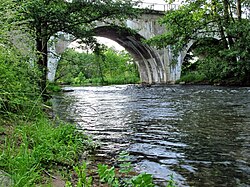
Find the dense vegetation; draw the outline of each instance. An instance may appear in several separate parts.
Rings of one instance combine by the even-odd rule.
[[[25,54],[8,41],[8,37],[2,32],[2,36],[6,36],[0,46],[0,127],[0,146],[1,150],[0,155],[0,170],[7,172],[6,175],[10,176],[12,182],[1,179],[1,186],[7,186],[11,183],[15,186],[33,186],[38,183],[47,183],[50,177],[45,174],[58,165],[72,167],[77,161],[79,153],[86,150],[92,146],[92,141],[84,135],[76,132],[76,127],[69,124],[60,123],[56,124],[47,118],[42,109],[42,101],[39,87],[37,83],[40,77],[38,69],[26,54]]]
[[[167,45],[172,45],[175,54],[190,42],[194,43],[193,47],[190,50],[194,56],[199,57],[199,60],[192,64],[186,62],[183,74],[186,76],[182,78],[182,80],[193,81],[205,81],[211,83],[218,83],[244,85],[250,85],[250,25],[249,14],[250,4],[248,0],[238,0],[234,1],[228,0],[213,0],[209,1],[205,0],[198,0],[192,1],[184,0],[177,10],[168,11],[160,21],[168,30],[162,35],[157,36],[149,42],[159,47],[163,47]],[[167,3],[174,3],[176,2],[171,0]]]
[[[72,49],[68,49],[62,56],[60,60],[56,76],[56,81],[60,83],[64,83],[74,85],[95,85],[118,84],[122,84],[135,83],[139,82],[139,78],[138,71],[136,65],[133,61],[129,54],[124,51],[116,51],[111,48],[104,48],[103,52],[99,56],[94,53],[90,53],[84,52],[80,53]]]

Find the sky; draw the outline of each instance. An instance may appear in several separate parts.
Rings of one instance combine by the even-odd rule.
[[[143,2],[150,3],[154,3],[165,4],[165,1],[163,0],[143,0]]]

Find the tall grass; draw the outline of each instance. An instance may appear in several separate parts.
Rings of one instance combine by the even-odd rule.
[[[18,124],[15,128],[14,132],[6,138],[4,147],[1,151],[0,162],[0,168],[10,175],[14,185],[18,187],[29,186],[33,186],[36,184],[43,182],[41,176],[46,174],[49,171],[55,169],[59,166],[69,168],[73,168],[79,159],[79,155],[85,151],[95,147],[94,142],[81,132],[78,132],[75,126],[68,124],[62,123],[56,126],[45,117],[28,124]]]

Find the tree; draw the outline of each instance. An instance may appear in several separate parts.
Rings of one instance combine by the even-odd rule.
[[[59,63],[58,70],[56,74],[56,81],[60,81],[62,83],[81,85],[88,84],[120,84],[135,83],[139,82],[139,77],[138,70],[132,58],[129,54],[124,51],[116,51],[111,48],[103,47],[93,53],[88,53],[84,52],[80,53],[72,49],[68,49],[63,53]]]
[[[235,78],[245,83],[250,82],[250,63],[249,59],[250,55],[250,50],[249,46],[250,42],[250,21],[246,13],[250,10],[249,1],[245,0],[238,0],[234,1],[230,0],[213,0],[209,1],[205,0],[199,0],[189,1],[187,0],[182,2],[182,3],[177,10],[169,10],[160,21],[161,24],[165,26],[167,31],[163,34],[155,37],[149,40],[150,43],[160,48],[168,45],[172,45],[174,50],[176,53],[191,41],[195,41],[200,53],[206,53],[206,57],[200,60],[213,62],[213,64],[222,62],[226,65],[223,68],[224,73],[221,79],[228,79]],[[215,38],[219,40],[219,45],[212,50],[203,41],[207,40],[207,38]],[[169,3],[174,3],[173,1],[169,1]]]
[[[18,13],[15,18],[17,19],[20,24],[26,24],[33,34],[36,41],[36,49],[38,53],[38,64],[42,73],[40,85],[43,94],[46,90],[46,83],[48,52],[47,45],[50,38],[60,31],[74,35],[77,38],[90,38],[94,34],[92,30],[97,21],[114,20],[123,20],[128,17],[136,15],[136,11],[134,11],[133,7],[136,3],[129,0],[75,0],[71,1],[61,0],[22,0],[13,0],[16,4],[16,8]]]
[[[0,0],[0,26],[1,24],[0,33],[0,100],[0,115],[8,116],[9,117],[14,114],[19,116],[26,117],[23,112],[30,115],[32,113],[33,115],[33,109],[38,109],[36,104],[40,101],[38,89],[37,80],[39,74],[36,67],[31,60],[32,57],[34,57],[34,51],[32,51],[32,41],[28,36],[30,35],[24,35],[22,31],[26,29],[26,28],[22,26],[18,26],[18,22],[11,22],[15,16],[16,12],[12,0],[6,0],[4,1]],[[25,47],[29,44],[30,48]]]

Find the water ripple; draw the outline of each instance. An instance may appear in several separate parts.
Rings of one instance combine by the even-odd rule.
[[[55,110],[61,118],[72,122],[76,122],[81,129],[93,136],[93,138],[102,142],[102,146],[98,153],[98,157],[114,159],[120,150],[126,150],[131,154],[131,158],[136,170],[142,172],[147,172],[153,174],[158,180],[158,186],[164,185],[164,181],[168,179],[171,173],[180,186],[250,186],[250,93],[249,88],[236,88],[205,86],[160,86],[142,87],[130,85],[124,85],[120,86],[90,87],[72,87],[66,88],[74,91],[55,96],[53,100]]]

